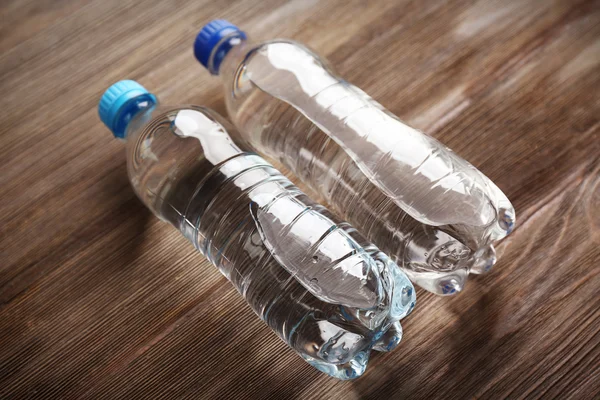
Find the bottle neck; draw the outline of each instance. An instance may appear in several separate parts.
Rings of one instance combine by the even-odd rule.
[[[211,74],[223,76],[223,62],[226,58],[231,59],[231,53],[235,53],[238,48],[243,47],[249,41],[245,33],[240,31],[236,31],[225,37],[215,46],[210,56],[208,63],[208,68]]]
[[[125,103],[120,109],[113,126],[113,131],[116,137],[123,139],[127,139],[127,133],[131,123],[136,117],[141,115],[154,108],[158,102],[156,97],[152,94],[146,93],[133,98]]]

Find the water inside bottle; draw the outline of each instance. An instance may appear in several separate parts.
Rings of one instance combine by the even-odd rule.
[[[128,134],[130,178],[141,198],[160,217],[176,226],[230,280],[258,315],[287,343],[314,366],[338,378],[347,379],[363,374],[371,348],[394,348],[401,336],[398,320],[411,312],[415,302],[414,288],[394,263],[347,224],[340,223],[327,210],[313,202],[260,156],[240,149],[231,139],[223,125],[203,108],[191,107],[155,111],[151,121],[142,116],[145,125],[139,134]]]
[[[255,46],[243,44],[224,60],[222,68],[225,82],[233,82],[232,90],[228,90],[227,104],[230,114],[241,131],[241,140],[289,168],[346,219],[356,226],[404,268],[414,282],[438,294],[452,294],[462,290],[469,272],[478,273],[487,272],[496,261],[493,243],[510,233],[514,223],[514,211],[506,197],[490,180],[439,142],[407,126],[360,90],[333,75],[315,55],[297,43],[285,41],[272,41]]]

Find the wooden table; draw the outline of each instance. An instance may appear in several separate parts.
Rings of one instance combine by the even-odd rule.
[[[0,398],[272,398],[277,399],[322,398],[599,398],[600,387],[600,2],[579,0],[333,1],[162,1],[139,3],[117,0],[46,1],[8,0],[1,2],[0,51],[0,164]],[[502,188],[517,208],[518,228],[500,247],[505,253],[491,274],[471,280],[464,294],[451,298],[435,297],[419,289],[417,310],[404,322],[404,342],[391,354],[375,354],[364,377],[342,383],[317,372],[284,345],[252,312],[231,285],[173,229],[154,218],[134,196],[127,179],[123,147],[98,120],[96,106],[103,91],[118,79],[134,78],[159,95],[164,103],[199,103],[225,113],[219,82],[196,63],[190,50],[196,33],[210,18],[225,17],[259,38],[282,36],[301,40],[328,58],[338,71],[411,124],[435,136],[476,165]]]

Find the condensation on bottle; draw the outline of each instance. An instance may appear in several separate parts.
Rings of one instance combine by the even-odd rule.
[[[156,216],[174,226],[229,279],[251,307],[270,328],[305,360],[318,369],[341,380],[355,378],[365,371],[371,350],[388,351],[396,347],[402,336],[400,321],[412,311],[416,300],[414,289],[408,278],[394,262],[347,223],[341,222],[325,208],[311,200],[268,162],[232,139],[235,129],[214,112],[198,106],[160,106],[155,97],[134,81],[121,81],[110,87],[101,99],[99,111],[102,120],[116,136],[126,140],[128,174],[136,194]]]
[[[361,229],[366,236],[400,265],[413,281],[427,290],[442,295],[455,294],[463,289],[469,273],[488,272],[497,260],[494,244],[510,233],[515,223],[515,212],[509,200],[497,186],[477,169],[435,139],[408,126],[361,90],[335,75],[324,60],[299,43],[287,39],[254,43],[238,28],[224,20],[216,20],[205,26],[196,39],[195,56],[213,74],[220,76],[225,86],[226,103],[231,119],[239,129],[240,140],[266,156],[283,164],[333,208],[340,216]]]

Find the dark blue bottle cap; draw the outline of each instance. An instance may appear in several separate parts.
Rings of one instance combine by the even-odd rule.
[[[214,75],[218,75],[219,66],[223,58],[232,47],[232,43],[222,40],[228,37],[236,37],[245,39],[247,35],[236,26],[225,20],[213,20],[203,27],[197,36],[194,45],[194,54],[197,60]],[[213,62],[209,64],[211,55],[214,51]]]

